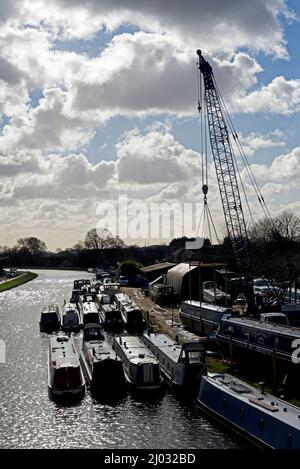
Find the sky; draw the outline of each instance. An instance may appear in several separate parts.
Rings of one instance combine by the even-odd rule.
[[[45,241],[49,249],[72,247],[87,231],[103,222],[103,206],[108,207],[106,219],[115,216],[114,204],[124,197],[129,207],[129,222],[133,223],[123,237],[130,244],[150,244],[156,242],[168,242],[174,232],[155,237],[145,226],[149,226],[150,206],[155,203],[167,219],[167,208],[173,205],[198,204],[195,210],[200,215],[203,205],[201,163],[201,139],[197,106],[197,49],[201,49],[206,59],[211,63],[218,84],[270,212],[274,216],[284,209],[292,209],[300,216],[299,188],[300,142],[300,58],[299,53],[300,31],[300,6],[298,0],[171,0],[86,0],[0,0],[0,190],[1,216],[0,245],[12,246],[19,237],[36,236]],[[212,161],[209,156],[209,205],[218,232],[224,235],[224,219]],[[249,191],[249,202],[257,220],[263,215],[241,166],[245,185]],[[192,223],[184,225],[183,234],[188,236],[194,233]],[[125,226],[125,220],[121,217],[116,227]]]

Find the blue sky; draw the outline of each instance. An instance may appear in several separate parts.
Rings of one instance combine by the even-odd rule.
[[[93,0],[87,1],[61,0],[22,2],[14,0],[0,4],[0,187],[3,216],[11,223],[4,224],[0,233],[0,244],[11,244],[19,237],[34,234],[44,239],[50,248],[71,246],[98,222],[96,206],[104,200],[115,201],[124,193],[130,202],[201,203],[200,136],[197,109],[197,83],[196,49],[200,48],[212,65],[224,98],[230,110],[234,123],[272,214],[288,208],[300,215],[298,166],[300,161],[300,65],[299,61],[300,23],[300,6],[298,0],[210,0],[173,0],[171,10],[167,1]],[[214,173],[211,167],[209,200],[220,232],[224,229],[222,210]],[[128,242],[151,243],[150,238]],[[252,202],[258,218],[262,215]],[[183,234],[192,235],[188,226]]]

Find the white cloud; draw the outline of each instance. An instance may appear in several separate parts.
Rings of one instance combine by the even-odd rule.
[[[267,134],[260,134],[252,132],[246,136],[239,134],[239,140],[246,154],[247,155],[251,156],[261,150],[285,146],[286,142],[283,140],[284,134],[277,129],[276,130]]]
[[[236,110],[255,113],[255,112],[272,113],[287,115],[300,111],[300,79],[294,79],[288,80],[281,76],[277,76],[269,84],[261,87],[261,88],[239,98],[236,104]]]
[[[165,131],[150,130],[147,134],[143,135],[136,129],[127,134],[127,136],[116,146],[118,159],[117,165],[118,177],[119,182],[143,184],[164,183],[174,182],[186,180],[190,177],[192,173],[199,175],[199,155],[191,150],[185,148],[176,141],[171,133]]]

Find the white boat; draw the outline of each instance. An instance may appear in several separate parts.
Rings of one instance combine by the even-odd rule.
[[[63,308],[61,320],[61,329],[66,332],[79,332],[82,327],[82,324],[79,312],[76,307],[77,306],[73,303],[64,303]]]
[[[199,342],[191,342],[180,345],[169,337],[163,334],[151,333],[146,332],[141,338],[147,347],[159,361],[162,373],[168,384],[172,386],[176,390],[180,391],[191,390],[199,384],[200,377],[205,365],[204,360],[204,346]]]
[[[89,324],[84,327],[82,349],[80,353],[80,360],[82,364],[86,378],[90,386],[92,392],[98,395],[107,395],[110,393],[114,395],[119,394],[124,389],[125,379],[122,362],[110,345],[106,342],[100,324]]]
[[[154,391],[161,390],[163,385],[163,380],[160,372],[160,368],[158,360],[155,357],[147,348],[145,344],[137,336],[123,335],[124,336],[115,337],[113,343],[112,347],[122,361],[126,380],[128,386],[136,391]]]
[[[95,296],[91,294],[86,294],[81,296],[80,297],[80,307],[82,319],[83,324],[96,323],[100,323],[99,313],[97,305],[95,301],[94,302]]]
[[[85,380],[80,365],[79,360],[72,337],[69,337],[63,334],[50,336],[48,356],[48,388],[50,397],[83,397],[85,390]]]
[[[115,294],[115,300],[116,306],[120,309],[122,317],[126,330],[131,333],[134,332],[140,332],[144,330],[146,326],[146,323],[143,316],[141,309],[130,299],[128,295],[121,293]]]
[[[231,296],[228,294],[217,288],[215,282],[209,281],[205,282],[203,282],[202,287],[202,291],[203,301],[212,304],[222,306],[230,306],[231,304]]]
[[[197,401],[198,404],[204,412],[237,433],[239,437],[243,437],[257,446],[275,449],[300,449],[300,409],[269,394],[264,392],[263,385],[261,391],[234,377],[226,374],[209,373],[202,376]]]

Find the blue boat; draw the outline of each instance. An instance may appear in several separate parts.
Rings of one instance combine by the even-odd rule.
[[[225,315],[221,320],[216,336],[220,349],[221,355],[229,357],[233,361],[240,363],[244,363],[255,364],[263,369],[272,370],[276,360],[276,370],[284,375],[289,374],[293,375],[293,378],[300,378],[299,374],[300,366],[298,356],[300,353],[300,330],[290,326],[267,322],[244,317],[239,318],[235,318]]]
[[[203,412],[224,425],[229,429],[245,439],[259,447],[275,449],[300,449],[300,409],[277,398],[264,392],[263,387],[260,391],[249,385],[230,375],[224,374],[209,373],[208,375],[202,375],[199,392],[197,398],[197,403]]]

